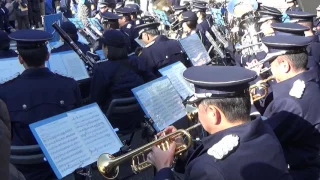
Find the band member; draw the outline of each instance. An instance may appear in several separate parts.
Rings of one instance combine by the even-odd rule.
[[[151,23],[147,24],[144,24],[136,27],[136,30],[140,33],[138,38],[142,40],[146,45],[139,54],[147,69],[148,69],[156,75],[161,76],[157,69],[159,69],[170,64],[180,61],[184,63],[185,59],[183,52],[179,43],[175,40],[168,39],[166,36],[160,34],[158,27],[161,23]]]
[[[196,89],[194,97],[190,99],[198,108],[198,114],[199,120],[202,126],[210,135],[204,138],[200,145],[189,157],[185,171],[185,180],[223,180],[227,179],[238,180],[251,180],[290,179],[281,146],[274,134],[271,128],[260,119],[250,121],[250,105],[249,82],[256,78],[256,74],[253,72],[240,67],[232,66],[198,66],[187,69],[183,74],[184,78],[189,82],[194,84]],[[148,156],[148,161],[152,163],[158,171],[154,179],[159,180],[167,179],[172,180],[174,179],[171,167],[174,155],[176,144],[172,143],[168,151],[163,151],[156,147],[152,147],[152,151]],[[171,126],[163,130],[166,134],[176,131],[175,127]]]
[[[107,12],[112,12],[115,7],[115,1],[113,0],[102,0],[104,1],[99,1],[99,11],[95,16],[95,18],[99,20],[99,22],[102,22],[102,13]]]
[[[133,9],[132,13],[130,15],[132,21],[134,21],[134,25],[136,26],[139,25],[144,24],[143,20],[139,18],[138,19],[138,15],[142,15],[141,14],[140,6],[136,4],[128,4],[124,6],[132,9]]]
[[[19,53],[18,60],[25,68],[22,74],[0,83],[0,97],[7,105],[11,120],[13,135],[12,145],[20,146],[29,145],[36,145],[37,143],[29,127],[29,124],[60,114],[78,107],[81,105],[81,94],[77,83],[74,79],[56,74],[45,67],[45,63],[49,58],[49,53],[46,44],[47,41],[53,38],[53,35],[44,31],[36,30],[21,30],[10,34],[9,36],[11,40],[17,41],[17,50]],[[55,176],[48,162],[34,165],[16,165],[17,169],[21,171],[27,179],[41,180],[46,179],[53,179]]]
[[[182,38],[186,37],[193,34],[197,33],[197,23],[198,19],[197,14],[191,11],[186,11],[181,14],[181,19],[179,19],[180,23],[182,24],[183,32]],[[202,34],[198,34],[201,40],[203,39],[202,36]]]
[[[319,85],[317,82],[318,75],[311,69],[309,70],[306,68],[308,59],[306,48],[309,42],[308,38],[300,36],[285,36],[278,35],[263,38],[263,43],[269,48],[269,53],[281,52],[284,54],[274,58],[271,62],[271,71],[277,82],[272,86],[273,92],[273,100],[267,108],[263,116],[269,118],[265,121],[271,125],[283,148],[286,160],[290,168],[290,172],[293,178],[297,180],[306,179],[314,180],[319,178],[319,170],[320,164],[319,160],[320,136],[319,130],[320,116],[317,105],[320,100],[320,94]]]
[[[292,11],[302,11],[302,10],[299,6],[296,0],[286,0],[288,7],[286,11],[286,13]]]
[[[208,32],[215,40],[215,36],[211,29],[212,24],[208,22],[210,21],[206,18],[206,10],[207,10],[206,6],[203,6],[199,4],[195,4],[192,11],[195,12],[196,12],[198,19],[197,23],[198,23],[196,28],[199,33],[201,33],[201,35],[204,39],[204,43],[206,50],[209,50],[210,46],[211,48],[211,44],[209,41],[206,37],[206,32]]]
[[[83,53],[87,53],[85,52],[90,51],[90,47],[88,45],[82,44],[82,43],[78,41],[78,31],[76,27],[72,22],[68,21],[64,22],[63,22],[60,27],[65,31],[76,44],[81,50]],[[55,53],[60,52],[72,50],[68,44],[66,43],[65,43],[61,46],[51,50],[51,53]],[[63,41],[62,37],[61,40]]]
[[[121,17],[118,20],[120,28],[120,31],[126,35],[126,39],[128,39],[127,46],[129,53],[134,52],[137,47],[140,46],[135,42],[134,38],[135,39],[137,35],[134,30],[135,24],[134,26],[134,22],[131,19],[130,15],[133,11],[133,9],[125,7],[117,9],[116,10],[117,14]]]
[[[104,54],[104,56],[109,60],[107,61],[96,64],[94,68],[92,80],[91,85],[91,101],[97,103],[101,108],[105,113],[113,99],[133,97],[131,89],[144,84],[144,78],[142,73],[141,75],[139,68],[135,66],[129,61],[128,52],[125,45],[125,40],[124,36],[120,31],[116,30],[109,30],[105,31],[101,40],[102,47]],[[137,112],[133,112],[124,114],[117,114],[107,118],[113,126],[122,130],[126,130],[130,129],[135,128],[136,125],[140,125],[140,123],[143,119],[143,115],[142,111]],[[128,120],[128,115],[130,117]]]
[[[320,44],[318,36],[314,34],[313,29],[313,19],[316,15],[311,13],[305,12],[289,12],[287,13],[291,20],[296,21],[297,21],[298,24],[308,27],[308,28],[309,29],[304,32],[305,36],[309,38],[310,40],[311,41],[309,46],[308,47],[308,52],[309,56],[312,56],[316,62],[320,63],[320,53],[319,48],[320,50]]]
[[[7,34],[8,33],[6,33],[2,31],[0,31],[0,59],[5,58],[13,57],[17,57],[18,56],[16,52],[15,51],[10,49],[10,40]]]
[[[101,13],[102,18],[102,22],[104,30],[117,29],[119,29],[119,24],[118,19],[122,18],[116,14],[115,14],[111,12],[104,12],[106,13]]]

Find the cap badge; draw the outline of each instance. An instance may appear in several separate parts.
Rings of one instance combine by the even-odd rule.
[[[209,147],[208,152],[207,150],[208,155],[213,156],[215,159],[220,160],[227,156],[233,149],[239,145],[239,136],[234,134],[230,134],[222,138],[219,142],[215,144],[210,148]]]
[[[305,82],[299,79],[294,82],[292,87],[289,93],[289,95],[299,99],[300,98],[301,98],[304,92],[305,88]]]

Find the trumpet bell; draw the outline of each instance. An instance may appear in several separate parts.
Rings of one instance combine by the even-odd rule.
[[[113,160],[116,158],[110,154],[106,153],[100,155],[97,161],[97,166],[100,173],[107,179],[111,180],[116,179],[119,173],[119,166],[113,167],[115,166],[109,166],[115,162]]]

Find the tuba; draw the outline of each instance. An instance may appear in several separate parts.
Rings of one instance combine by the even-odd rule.
[[[125,162],[130,159],[133,161],[131,166],[132,170],[136,174],[152,166],[147,160],[145,155],[151,151],[153,146],[157,146],[163,150],[167,150],[171,142],[175,141],[176,137],[177,138],[182,136],[187,138],[187,144],[183,144],[176,147],[175,151],[175,155],[181,155],[184,151],[185,153],[192,143],[192,138],[189,132],[190,131],[202,125],[199,123],[192,126],[185,130],[181,129],[173,133],[164,136],[154,140],[154,141],[147,144],[141,147],[118,157],[115,157],[110,154],[106,153],[101,155],[100,156],[97,161],[97,166],[100,173],[107,179],[116,179],[119,173],[119,165]]]

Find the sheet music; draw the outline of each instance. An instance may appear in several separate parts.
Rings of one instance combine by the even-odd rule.
[[[59,74],[71,77],[73,77],[76,81],[89,78],[89,76],[85,66],[83,62],[75,52],[71,51],[65,51],[67,52],[56,53],[52,54],[50,58],[48,63],[48,67],[52,72],[56,72]]]
[[[154,128],[158,131],[162,130],[166,127],[172,124],[186,115],[186,111],[181,99],[179,95],[173,86],[168,78],[165,76],[157,79],[141,86],[137,87],[132,90],[139,103],[147,116],[151,117],[154,122]]]
[[[14,58],[10,58],[0,59],[0,82],[4,82],[8,80],[9,79],[11,79],[19,73],[21,73],[26,69],[20,63],[18,59],[18,57],[12,57]]]
[[[103,50],[98,50],[94,52],[98,55],[99,55],[100,59],[102,60],[106,59],[104,55],[104,54]]]
[[[137,37],[138,38],[133,39],[142,47],[145,47],[146,45],[144,42]]]
[[[115,154],[123,145],[97,104],[94,103],[63,114],[58,115],[32,124],[31,123],[30,127],[36,139],[49,162],[56,175],[60,179],[72,173],[76,168],[84,167],[97,161],[98,157],[103,153]]]
[[[68,18],[68,20],[72,22],[76,27],[77,29],[81,29],[85,27],[84,26],[80,19],[76,18]]]
[[[82,35],[78,32],[77,31],[78,37],[78,42],[82,43],[83,44],[87,45],[90,43],[82,36],[84,35]],[[85,51],[84,53],[86,53]]]
[[[180,61],[165,67],[161,69],[159,69],[159,71],[163,76],[167,76],[176,90],[182,98],[182,99],[186,99],[189,95],[190,96],[194,94],[194,88],[193,84],[187,82],[183,77],[183,72],[187,69]]]
[[[209,55],[206,50],[197,34],[196,33],[180,40],[179,41],[194,66],[199,66],[204,65],[210,62],[211,60],[210,56]]]

